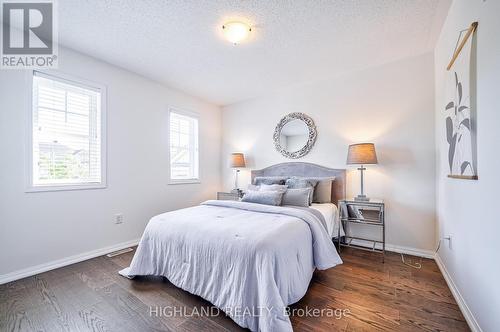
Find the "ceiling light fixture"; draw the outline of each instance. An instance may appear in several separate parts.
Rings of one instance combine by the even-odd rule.
[[[229,41],[234,44],[238,44],[247,38],[252,30],[250,26],[242,22],[234,21],[225,23],[222,27],[225,38]]]

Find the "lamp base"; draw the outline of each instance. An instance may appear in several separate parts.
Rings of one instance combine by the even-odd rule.
[[[368,201],[371,199],[365,195],[359,195],[355,197],[354,196],[354,200],[359,201]]]

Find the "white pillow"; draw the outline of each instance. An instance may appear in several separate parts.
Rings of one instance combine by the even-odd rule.
[[[248,190],[242,198],[242,202],[255,203],[269,205],[277,206],[281,205],[282,198],[284,192],[276,191],[258,191]]]

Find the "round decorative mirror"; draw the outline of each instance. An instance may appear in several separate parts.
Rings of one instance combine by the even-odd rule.
[[[283,155],[289,158],[296,159],[305,156],[312,148],[315,142],[317,134],[316,127],[313,120],[306,114],[296,112],[298,113],[291,113],[282,118],[276,127],[273,137],[276,149]]]

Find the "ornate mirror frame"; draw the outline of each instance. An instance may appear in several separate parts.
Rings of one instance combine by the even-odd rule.
[[[273,138],[276,150],[280,152],[284,156],[288,158],[295,159],[300,158],[308,154],[314,145],[316,140],[317,135],[317,131],[316,127],[312,118],[307,115],[303,113],[298,112],[294,112],[287,115],[282,118],[277,125],[274,133]],[[291,152],[287,150],[281,146],[280,139],[281,131],[285,125],[289,122],[295,120],[300,120],[304,122],[307,126],[309,131],[308,140],[304,146],[300,150]]]

